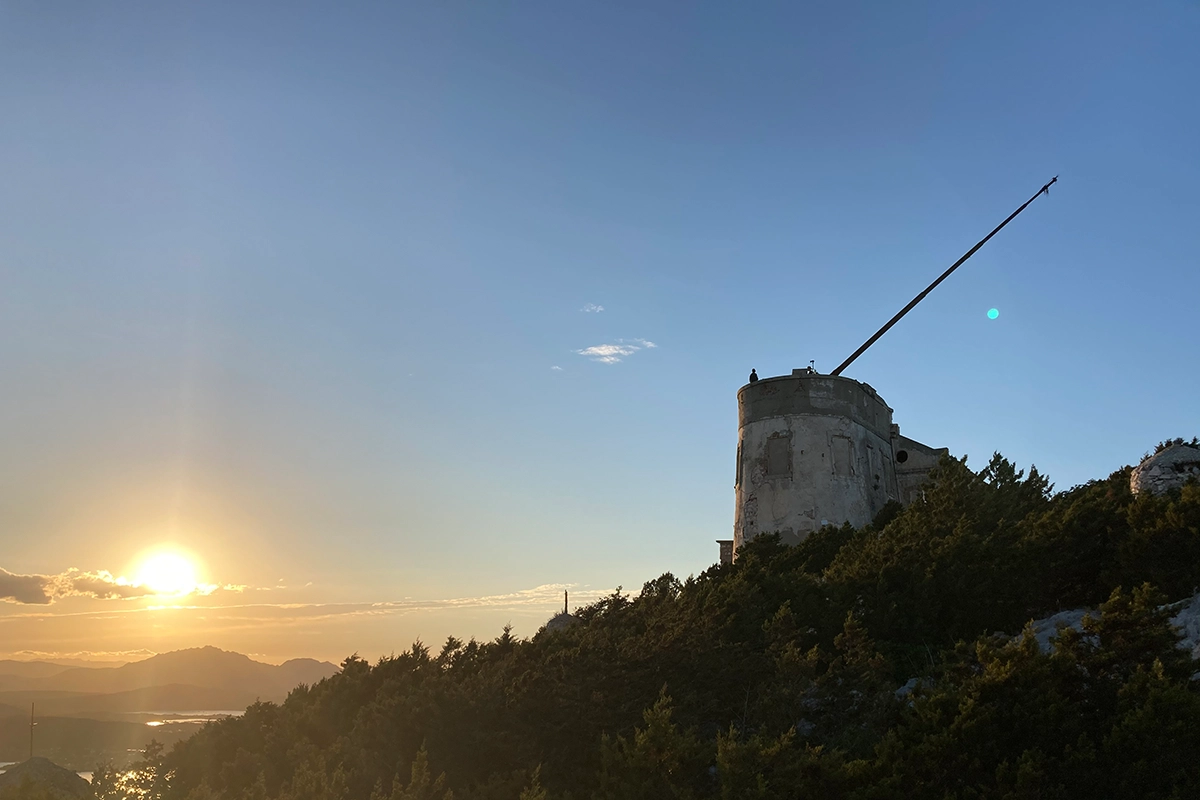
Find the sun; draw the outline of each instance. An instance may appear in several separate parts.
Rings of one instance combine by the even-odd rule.
[[[159,595],[185,595],[195,590],[197,586],[196,570],[193,564],[187,557],[175,552],[160,552],[149,557],[140,564],[135,579],[135,583],[147,587]]]

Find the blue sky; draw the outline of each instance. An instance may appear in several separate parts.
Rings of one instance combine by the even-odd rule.
[[[0,402],[0,567],[16,575],[57,575],[70,568],[122,576],[148,547],[175,546],[193,555],[213,584],[244,585],[238,603],[264,609],[413,602],[402,614],[324,615],[262,645],[252,627],[181,628],[169,642],[133,627],[39,634],[21,604],[0,606],[0,621],[37,652],[119,651],[211,643],[275,656],[377,654],[448,634],[493,636],[507,619],[528,635],[550,612],[560,583],[584,599],[670,571],[682,576],[705,570],[731,532],[737,391],[752,366],[769,376],[809,363],[829,371],[910,298],[1053,175],[1060,181],[846,372],[880,391],[906,434],[982,464],[994,450],[1047,472],[1060,488],[1110,473],[1168,437],[1199,434],[1195,249],[1200,187],[1200,10],[1195,3],[520,3],[500,4],[6,4],[0,12],[0,366],[6,379]],[[142,601],[64,597],[39,615],[96,614]],[[607,345],[634,349],[617,363],[600,363],[579,352]],[[448,599],[509,597],[521,600],[426,608]]]

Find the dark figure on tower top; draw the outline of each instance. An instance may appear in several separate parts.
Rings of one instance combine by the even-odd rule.
[[[758,381],[758,376],[755,369],[752,370],[749,376],[749,382],[752,383]]]

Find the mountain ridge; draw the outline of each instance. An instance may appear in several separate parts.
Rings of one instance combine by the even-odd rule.
[[[291,659],[279,665],[258,662],[243,654],[219,649],[211,645],[168,652],[117,667],[70,667],[51,674],[48,667],[31,668],[25,675],[0,672],[0,692],[52,691],[110,695],[169,685],[183,685],[279,700],[298,685],[315,683],[337,672],[337,665],[306,658]]]
[[[40,660],[34,661],[23,661],[8,659],[0,660],[0,677],[10,676],[26,678],[42,678],[63,672],[73,667],[67,665],[57,664],[53,662]]]

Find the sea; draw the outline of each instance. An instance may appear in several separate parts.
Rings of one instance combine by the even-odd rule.
[[[123,715],[134,721],[142,721],[146,725],[152,727],[158,727],[166,725],[186,723],[204,723],[228,717],[241,716],[244,712],[244,710],[186,710],[164,711],[127,712]]]

